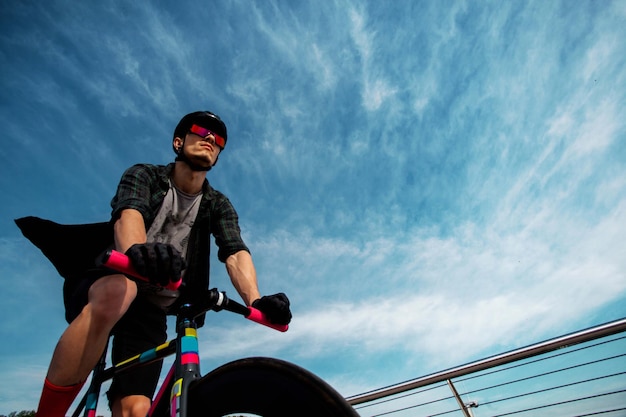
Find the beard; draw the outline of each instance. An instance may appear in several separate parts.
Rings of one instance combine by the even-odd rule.
[[[189,166],[191,170],[201,172],[209,172],[217,160],[213,163],[205,158],[195,157],[188,157],[185,152],[183,148],[177,155],[175,160],[183,162]]]

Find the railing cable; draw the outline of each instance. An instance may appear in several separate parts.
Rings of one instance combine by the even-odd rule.
[[[552,371],[534,375],[527,377],[514,380],[491,386],[478,389],[470,391],[464,393],[464,395],[504,386],[533,379],[574,369],[593,364],[596,364],[605,361],[621,357],[626,356],[626,352],[625,354],[616,355],[614,356],[597,360],[575,365],[568,367]]]
[[[626,392],[626,389],[621,390],[605,393],[584,397],[579,398],[571,400],[563,401],[544,405],[511,412],[492,416],[493,417],[500,417],[512,415],[530,411],[533,411],[546,408],[577,402],[606,396],[618,394]]]
[[[521,394],[486,402],[482,402],[481,405],[487,405],[509,400],[531,395],[542,393],[549,391],[568,387],[581,384],[600,380],[617,376],[626,374],[626,371],[621,372],[609,375],[597,377],[575,382],[552,387]]]

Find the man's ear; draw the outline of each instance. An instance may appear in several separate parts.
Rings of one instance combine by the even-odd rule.
[[[175,137],[173,140],[173,147],[176,151],[177,153],[181,151],[184,143],[184,140],[179,137]]]

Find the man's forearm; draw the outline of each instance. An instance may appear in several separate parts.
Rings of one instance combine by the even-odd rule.
[[[146,242],[146,231],[143,217],[139,211],[132,209],[126,209],[121,212],[120,218],[116,221],[114,226],[115,244],[116,250],[125,253],[133,244]]]
[[[252,302],[260,298],[255,268],[250,255],[247,251],[240,251],[226,258],[226,268],[234,287],[247,305],[251,305]]]

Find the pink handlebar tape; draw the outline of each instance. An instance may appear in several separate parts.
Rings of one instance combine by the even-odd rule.
[[[110,268],[144,281],[150,281],[145,277],[139,275],[132,265],[130,259],[124,254],[114,250],[112,250],[107,252],[103,260],[104,265]],[[172,282],[165,287],[170,290],[177,290],[180,286],[182,282],[182,278],[176,282]]]
[[[255,322],[266,326],[282,332],[286,332],[289,328],[288,325],[284,325],[274,324],[269,321],[262,312],[255,308],[248,305],[249,313],[246,317],[248,319]]]

